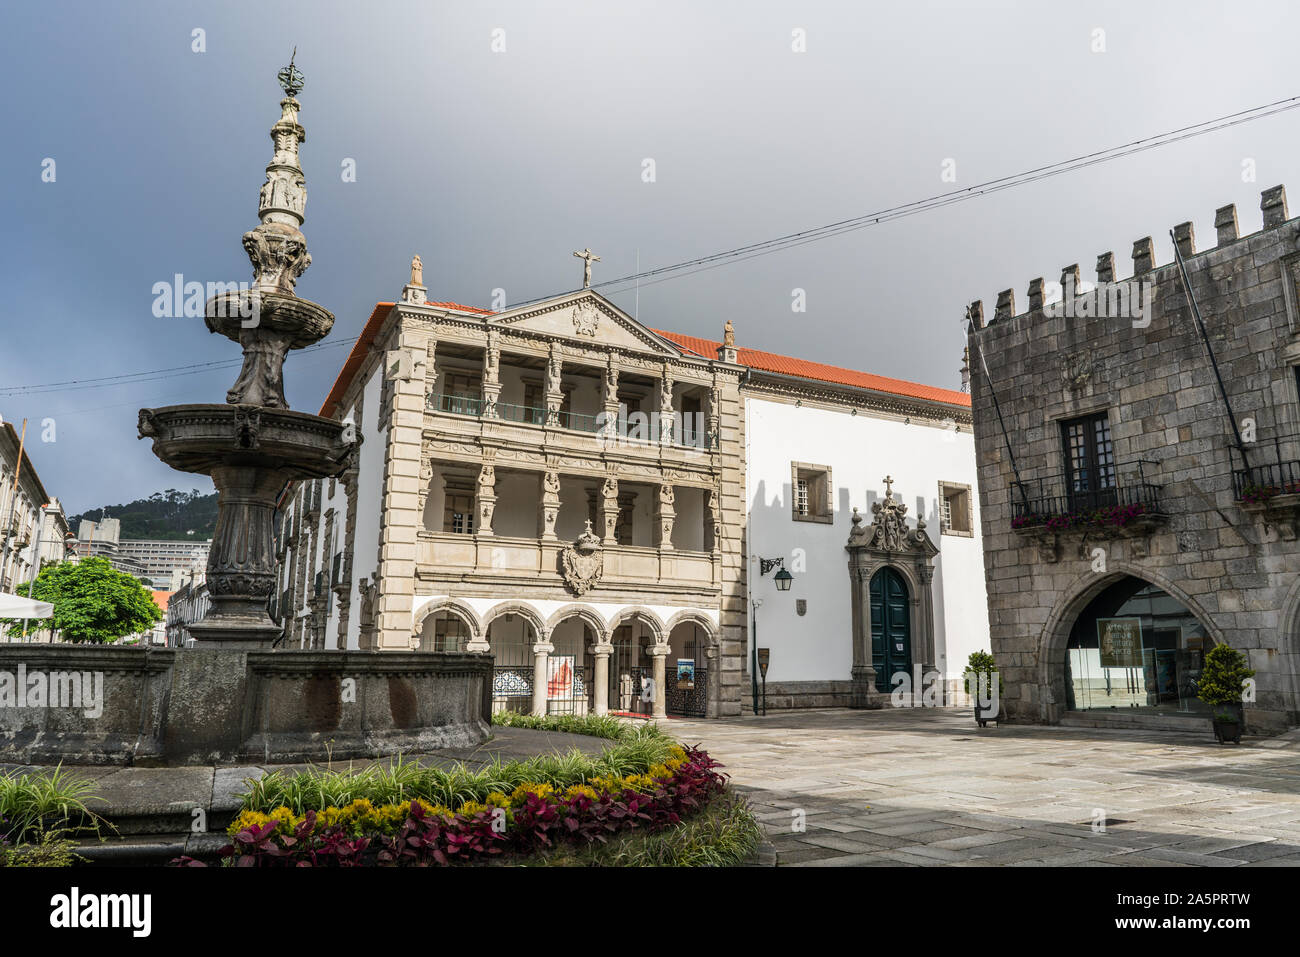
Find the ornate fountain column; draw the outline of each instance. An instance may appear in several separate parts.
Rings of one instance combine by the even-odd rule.
[[[342,422],[289,410],[284,398],[282,367],[287,351],[313,344],[329,333],[335,317],[324,307],[295,296],[295,282],[312,262],[302,232],[307,191],[297,152],[306,135],[298,119],[302,75],[291,63],[278,76],[286,97],[280,101],[281,117],[270,130],[274,150],[259,197],[259,224],[242,237],[255,275],[250,289],[220,292],[206,303],[207,328],[241,344],[243,366],[223,405],[185,405],[139,411],[139,436],[152,438],[154,454],[176,470],[211,476],[220,497],[207,575],[213,605],[205,618],[190,627],[197,644],[240,650],[265,648],[283,634],[266,609],[275,584],[273,516],[277,496],[288,482],[342,475],[356,445]]]

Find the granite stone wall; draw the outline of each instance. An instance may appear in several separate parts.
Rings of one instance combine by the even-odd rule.
[[[1174,241],[1181,250],[1233,416],[1228,415],[1205,340],[1195,323],[1176,262],[1156,267],[1156,246],[1148,236],[1134,243],[1132,279],[1149,285],[1150,311],[1115,317],[1072,315],[1046,301],[1041,278],[1029,284],[1029,310],[1017,313],[1012,290],[1003,291],[987,326],[979,301],[969,309],[973,401],[992,649],[1006,684],[1005,705],[1011,720],[1058,722],[1066,706],[1064,683],[1065,646],[1075,617],[1106,586],[1129,574],[1157,584],[1193,612],[1215,640],[1243,650],[1257,672],[1257,700],[1247,706],[1248,724],[1256,730],[1281,729],[1300,719],[1300,546],[1295,537],[1300,495],[1288,493],[1288,470],[1300,456],[1300,412],[1296,367],[1300,360],[1298,220],[1288,218],[1284,190],[1278,186],[1262,194],[1263,230],[1239,238],[1235,208],[1216,211],[1217,245],[1197,253],[1191,223],[1180,224],[1161,245],[1172,258]],[[1121,486],[1153,497],[1142,519],[1123,529],[1051,532],[1042,527],[1012,528],[1019,494],[1014,470],[1029,489],[1051,487],[1064,466],[1060,421],[1102,411],[1108,414]],[[1112,253],[1098,256],[1098,283],[1114,283],[1117,271]],[[1077,264],[1062,269],[1063,288],[1079,277]],[[1233,420],[1242,437],[1246,469],[1234,435]]]

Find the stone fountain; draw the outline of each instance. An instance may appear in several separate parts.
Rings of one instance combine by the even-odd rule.
[[[341,422],[289,410],[283,391],[283,363],[288,352],[320,342],[331,330],[335,318],[325,307],[295,295],[295,283],[311,263],[302,227],[306,200],[305,178],[299,163],[299,147],[306,135],[298,119],[302,75],[291,62],[278,76],[285,93],[279,121],[271,128],[274,151],[259,198],[259,225],[243,235],[243,245],[253,266],[252,289],[219,293],[206,302],[207,328],[241,344],[244,366],[222,405],[184,405],[139,411],[139,435],[152,438],[154,455],[175,469],[210,476],[219,494],[218,516],[206,575],[212,606],[209,616],[190,627],[197,645],[233,649],[266,649],[282,633],[266,610],[275,585],[273,514],[277,497],[289,481],[337,476],[345,467],[356,439]]]
[[[208,617],[190,626],[196,645],[190,648],[147,648],[65,644],[0,646],[0,677],[19,675],[19,683],[73,693],[67,702],[33,707],[24,699],[9,707],[0,698],[0,762],[164,765],[292,762],[371,757],[474,745],[487,737],[492,700],[492,658],[484,654],[340,650],[274,650],[282,631],[267,612],[276,581],[273,517],[277,498],[288,482],[341,475],[360,443],[350,425],[287,408],[281,368],[288,352],[317,342],[329,333],[335,318],[326,308],[295,295],[295,282],[311,262],[301,228],[307,193],[297,150],[306,137],[298,117],[302,75],[291,63],[278,75],[285,94],[279,121],[271,128],[274,150],[259,201],[259,224],[242,237],[255,274],[249,288],[217,293],[206,304],[207,328],[241,344],[243,366],[224,403],[183,405],[139,411],[139,434],[152,440],[153,453],[176,470],[210,476],[219,493],[218,516],[206,576],[212,602]]]

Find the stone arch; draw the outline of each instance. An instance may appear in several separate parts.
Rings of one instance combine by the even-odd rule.
[[[579,618],[593,630],[597,641],[603,643],[608,641],[610,630],[603,617],[592,606],[582,603],[570,603],[558,609],[551,615],[546,624],[547,632],[552,632],[561,622],[574,617]]]
[[[472,607],[460,600],[450,597],[441,597],[429,602],[423,606],[415,613],[412,629],[412,637],[418,640],[421,634],[425,620],[432,615],[445,611],[456,615],[468,626],[471,640],[480,640],[486,632],[486,623],[482,623]]]
[[[1289,702],[1300,702],[1300,578],[1297,578],[1284,597],[1280,606],[1279,626],[1281,631],[1281,648],[1283,659],[1280,664],[1288,686]],[[1292,709],[1300,706],[1292,703]]]
[[[529,603],[520,601],[505,601],[494,606],[483,614],[483,633],[485,637],[492,622],[506,614],[519,614],[533,626],[538,642],[544,642],[548,640],[550,630],[539,611]]]
[[[644,606],[637,605],[623,608],[613,615],[609,623],[608,630],[611,635],[622,623],[638,617],[649,626],[653,634],[657,646],[666,645],[668,633],[662,620],[657,614]]]
[[[718,717],[720,712],[721,656],[721,635],[720,624],[699,609],[684,609],[673,614],[665,624],[664,641],[671,646],[672,632],[681,624],[693,624],[701,627],[704,637],[706,666],[708,677],[705,693],[705,717]],[[670,667],[673,663],[669,661],[665,664]]]
[[[695,609],[685,609],[674,614],[666,623],[664,627],[665,636],[670,635],[676,626],[683,623],[690,622],[697,624],[704,628],[707,634],[709,646],[714,647],[718,645],[720,639],[718,623],[702,611]]]
[[[1064,681],[1066,650],[1075,621],[1091,601],[1107,588],[1126,577],[1136,578],[1156,586],[1177,600],[1199,620],[1216,644],[1225,641],[1222,631],[1196,600],[1167,578],[1152,570],[1123,561],[1108,561],[1108,571],[1103,574],[1088,572],[1081,574],[1064,592],[1049,615],[1041,635],[1038,647],[1038,685],[1040,697],[1038,704],[1039,719],[1047,723],[1058,723],[1065,709],[1064,703],[1066,699]]]

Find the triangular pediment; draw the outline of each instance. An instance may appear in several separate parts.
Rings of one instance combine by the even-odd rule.
[[[673,358],[684,354],[679,348],[633,318],[604,297],[590,290],[582,290],[542,302],[518,307],[495,315],[488,321],[490,325],[564,338],[586,346],[613,348],[627,352],[637,352]]]

